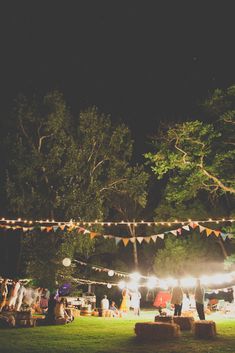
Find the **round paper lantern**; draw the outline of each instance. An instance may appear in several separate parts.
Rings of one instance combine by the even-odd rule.
[[[64,258],[62,262],[65,267],[69,267],[71,264],[71,259],[69,258]]]

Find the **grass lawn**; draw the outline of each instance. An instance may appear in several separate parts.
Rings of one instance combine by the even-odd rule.
[[[120,319],[89,317],[84,317],[76,318],[73,323],[63,326],[39,326],[34,328],[0,329],[0,353],[38,353],[47,352],[72,353],[129,353],[136,352],[149,353],[153,352],[160,353],[235,353],[235,319],[215,319],[217,327],[218,335],[215,340],[195,340],[190,332],[182,333],[181,337],[172,341],[164,342],[140,342],[136,337],[134,331],[135,322],[140,321],[153,321],[154,315],[154,311],[147,315],[143,314],[139,319],[132,317]]]

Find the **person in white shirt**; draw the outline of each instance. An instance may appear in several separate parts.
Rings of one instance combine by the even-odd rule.
[[[107,295],[104,295],[103,299],[101,301],[101,316],[104,317],[108,317],[110,312],[109,309],[109,300],[107,299]]]
[[[8,304],[10,309],[14,310],[16,305],[17,295],[18,297],[18,292],[20,288],[20,284],[19,280],[15,279],[12,283],[12,287],[10,293],[9,304]]]
[[[108,310],[109,308],[109,300],[107,299],[107,295],[104,295],[104,297],[101,301],[101,309],[104,310]]]

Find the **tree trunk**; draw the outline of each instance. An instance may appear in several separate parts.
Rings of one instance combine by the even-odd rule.
[[[138,267],[138,258],[137,247],[136,238],[135,241],[133,244],[133,251],[134,259],[134,263],[136,270]]]
[[[224,258],[225,260],[228,256],[228,254],[225,248],[225,247],[223,242],[220,238],[217,242],[220,246],[222,252],[224,256]]]
[[[136,236],[134,223],[131,227],[130,225],[130,230],[131,236],[135,238],[135,241],[133,243],[133,253],[134,263],[135,269],[138,269],[138,256],[137,247]]]

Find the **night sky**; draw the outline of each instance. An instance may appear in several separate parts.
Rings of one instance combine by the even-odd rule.
[[[1,94],[0,117],[2,122],[6,119],[15,99],[20,92],[29,95],[33,93],[40,94],[55,89],[62,91],[74,114],[78,114],[80,109],[96,104],[103,112],[111,114],[113,121],[123,121],[129,125],[136,141],[136,150],[143,153],[145,137],[155,131],[160,120],[182,120],[196,112],[198,104],[216,87],[224,88],[235,82],[234,23],[234,13],[232,9],[232,1],[110,1],[71,1],[36,1],[7,1],[1,1],[0,22],[0,41],[1,45],[0,66],[0,84]]]

